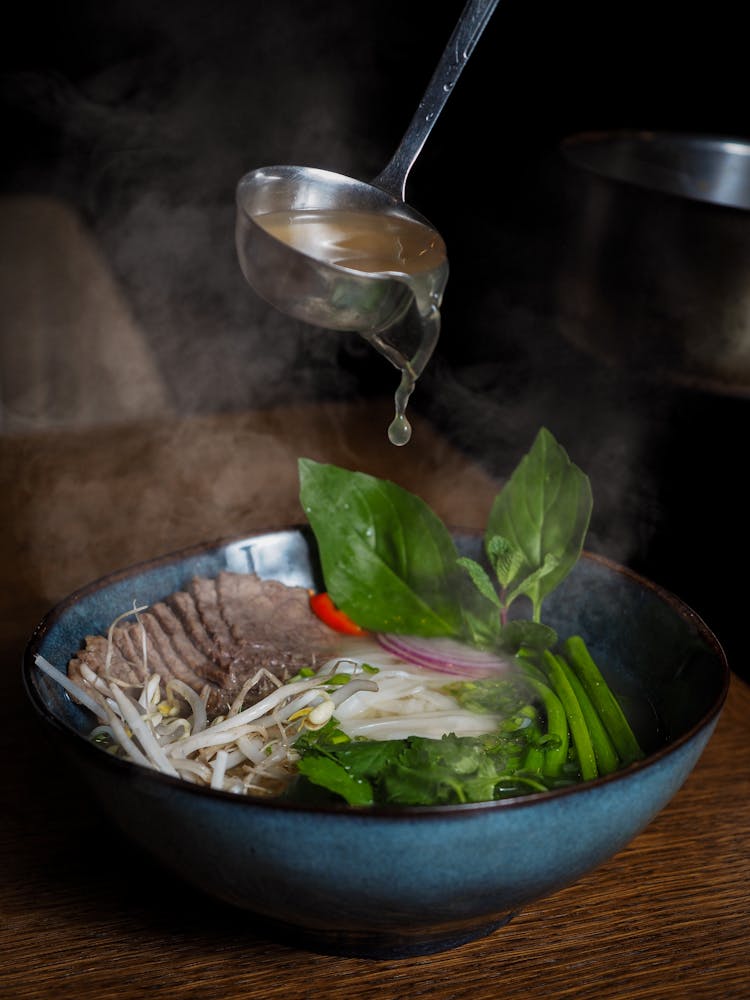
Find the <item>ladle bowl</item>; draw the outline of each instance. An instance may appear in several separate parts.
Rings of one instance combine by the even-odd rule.
[[[411,289],[398,274],[365,272],[326,262],[296,249],[268,232],[256,219],[260,216],[282,211],[297,212],[330,210],[374,213],[409,219],[434,230],[432,224],[398,198],[378,186],[318,168],[284,165],[256,169],[247,174],[238,184],[236,237],[239,260],[245,279],[263,298],[280,311],[304,322],[331,330],[375,334],[398,323],[409,309],[413,296]],[[434,282],[438,285],[445,283],[446,274],[435,275]]]
[[[240,266],[247,281],[261,297],[279,310],[305,322],[335,331],[351,331],[370,336],[386,329],[404,317],[415,297],[414,288],[398,270],[366,272],[323,260],[315,254],[304,253],[265,231],[256,219],[268,213],[282,211],[295,212],[311,210],[361,211],[417,221],[436,234],[435,227],[405,202],[405,188],[408,175],[468,59],[496,7],[499,0],[468,0],[399,146],[386,167],[371,183],[316,168],[296,166],[265,167],[253,170],[240,180],[237,190],[236,242]],[[429,291],[438,309],[447,277],[447,258],[431,277]]]

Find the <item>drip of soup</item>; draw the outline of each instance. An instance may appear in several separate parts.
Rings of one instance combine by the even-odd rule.
[[[411,435],[411,428],[405,414],[407,404],[417,380],[434,350],[440,331],[440,304],[448,275],[448,265],[445,245],[439,234],[428,226],[407,217],[360,210],[305,209],[278,211],[256,216],[255,221],[271,235],[299,251],[323,263],[374,275],[387,275],[404,283],[411,292],[419,320],[419,344],[411,356],[392,333],[386,338],[380,332],[361,329],[357,331],[401,372],[401,379],[395,395],[395,417],[388,430],[389,438],[396,445],[407,444]]]

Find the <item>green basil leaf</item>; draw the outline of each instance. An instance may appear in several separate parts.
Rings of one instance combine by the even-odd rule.
[[[485,631],[497,631],[495,607],[476,588],[458,564],[458,552],[446,526],[419,497],[386,480],[305,459],[299,459],[300,501],[317,540],[326,588],[335,604],[367,630],[430,636],[471,636],[477,633],[477,624],[486,622]]]
[[[534,620],[539,621],[543,598],[565,578],[580,556],[591,516],[592,497],[589,479],[569,458],[567,454],[546,428],[541,428],[530,450],[522,459],[494,502],[490,514],[485,539],[486,548],[490,546],[494,537],[499,536],[523,553],[523,564],[514,580],[514,595],[526,592],[532,602]]]

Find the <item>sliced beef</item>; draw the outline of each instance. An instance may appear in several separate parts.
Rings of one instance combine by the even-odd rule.
[[[310,612],[307,590],[301,587],[288,587],[276,581],[261,581],[257,576],[224,572],[215,579],[195,577],[186,588],[157,603],[138,615],[142,625],[132,619],[114,628],[111,675],[129,683],[140,683],[144,675],[142,643],[144,628],[147,636],[147,664],[149,672],[157,672],[165,681],[176,676],[198,692],[207,694],[210,713],[225,711],[247,681],[259,674],[259,679],[246,696],[244,704],[250,704],[267,694],[273,684],[263,672],[267,671],[283,681],[305,666],[316,666],[335,655],[340,638]],[[103,673],[107,654],[107,639],[91,635],[70,665],[71,675],[80,673],[80,662],[85,662],[98,673]]]
[[[304,588],[286,586],[278,581],[262,580],[253,575],[221,572],[215,581],[219,608],[234,643],[234,655],[230,667],[231,687],[237,691],[245,681],[264,668],[280,678],[286,678],[306,666],[313,666],[334,655],[339,638],[310,611],[308,593]],[[262,696],[271,688],[271,682],[261,681],[253,695]]]
[[[107,662],[108,641],[106,637],[96,635],[86,637],[84,646],[70,662],[68,668],[68,673],[72,680],[82,684],[82,676],[81,669],[84,664],[96,673],[104,676]],[[145,676],[143,671],[136,662],[126,659],[114,643],[111,651],[109,667],[109,676],[129,684],[140,684]]]
[[[186,636],[204,657],[206,661],[213,662],[217,654],[216,645],[204,626],[192,595],[185,591],[178,591],[167,598],[166,602],[175,614]]]
[[[136,624],[129,624],[113,630],[113,644],[127,662],[131,664],[139,679],[145,677],[144,653],[140,627]]]
[[[221,615],[228,628],[233,641],[241,643],[250,635],[256,638],[267,631],[267,623],[273,610],[274,581],[262,581],[255,575],[251,575],[222,572],[216,579],[216,593]]]
[[[216,586],[219,608],[235,643],[244,644],[250,638],[260,642],[267,639],[277,648],[288,647],[292,649],[307,647],[313,649],[330,647],[332,631],[310,612],[308,594],[304,588],[287,586],[275,580],[262,580],[255,575],[221,572],[216,580]]]
[[[213,644],[220,654],[230,655],[234,644],[230,631],[223,617],[219,606],[216,580],[196,577],[191,582],[189,590],[194,600],[202,624]]]
[[[168,639],[174,654],[179,658],[186,675],[182,679],[194,687],[212,679],[213,663],[210,657],[196,646],[185,630],[180,620],[172,609],[165,602],[159,602],[149,607],[148,611],[157,621],[163,633]]]
[[[205,678],[197,674],[185,661],[173,644],[169,636],[162,627],[156,614],[150,610],[142,616],[143,625],[146,632],[149,656],[155,655],[154,670],[160,674],[165,680],[175,677],[198,691],[206,682]]]

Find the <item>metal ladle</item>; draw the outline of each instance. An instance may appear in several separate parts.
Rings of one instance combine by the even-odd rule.
[[[288,165],[257,168],[242,177],[237,187],[236,247],[243,275],[256,292],[278,310],[306,323],[333,330],[360,333],[402,370],[405,380],[397,397],[397,413],[409,431],[402,412],[414,383],[432,353],[439,331],[439,308],[448,275],[447,257],[432,271],[420,277],[418,290],[408,275],[397,270],[367,272],[317,258],[313,253],[302,252],[268,232],[257,220],[267,213],[317,211],[365,212],[411,220],[428,228],[444,249],[444,243],[432,224],[404,201],[407,177],[462,71],[496,7],[499,0],[468,0],[454,29],[414,115],[396,151],[382,172],[369,183],[317,168]],[[405,363],[403,355],[381,334],[402,320],[416,299],[426,327],[419,351]],[[398,442],[391,433],[393,443],[404,443],[409,434],[402,429]]]

